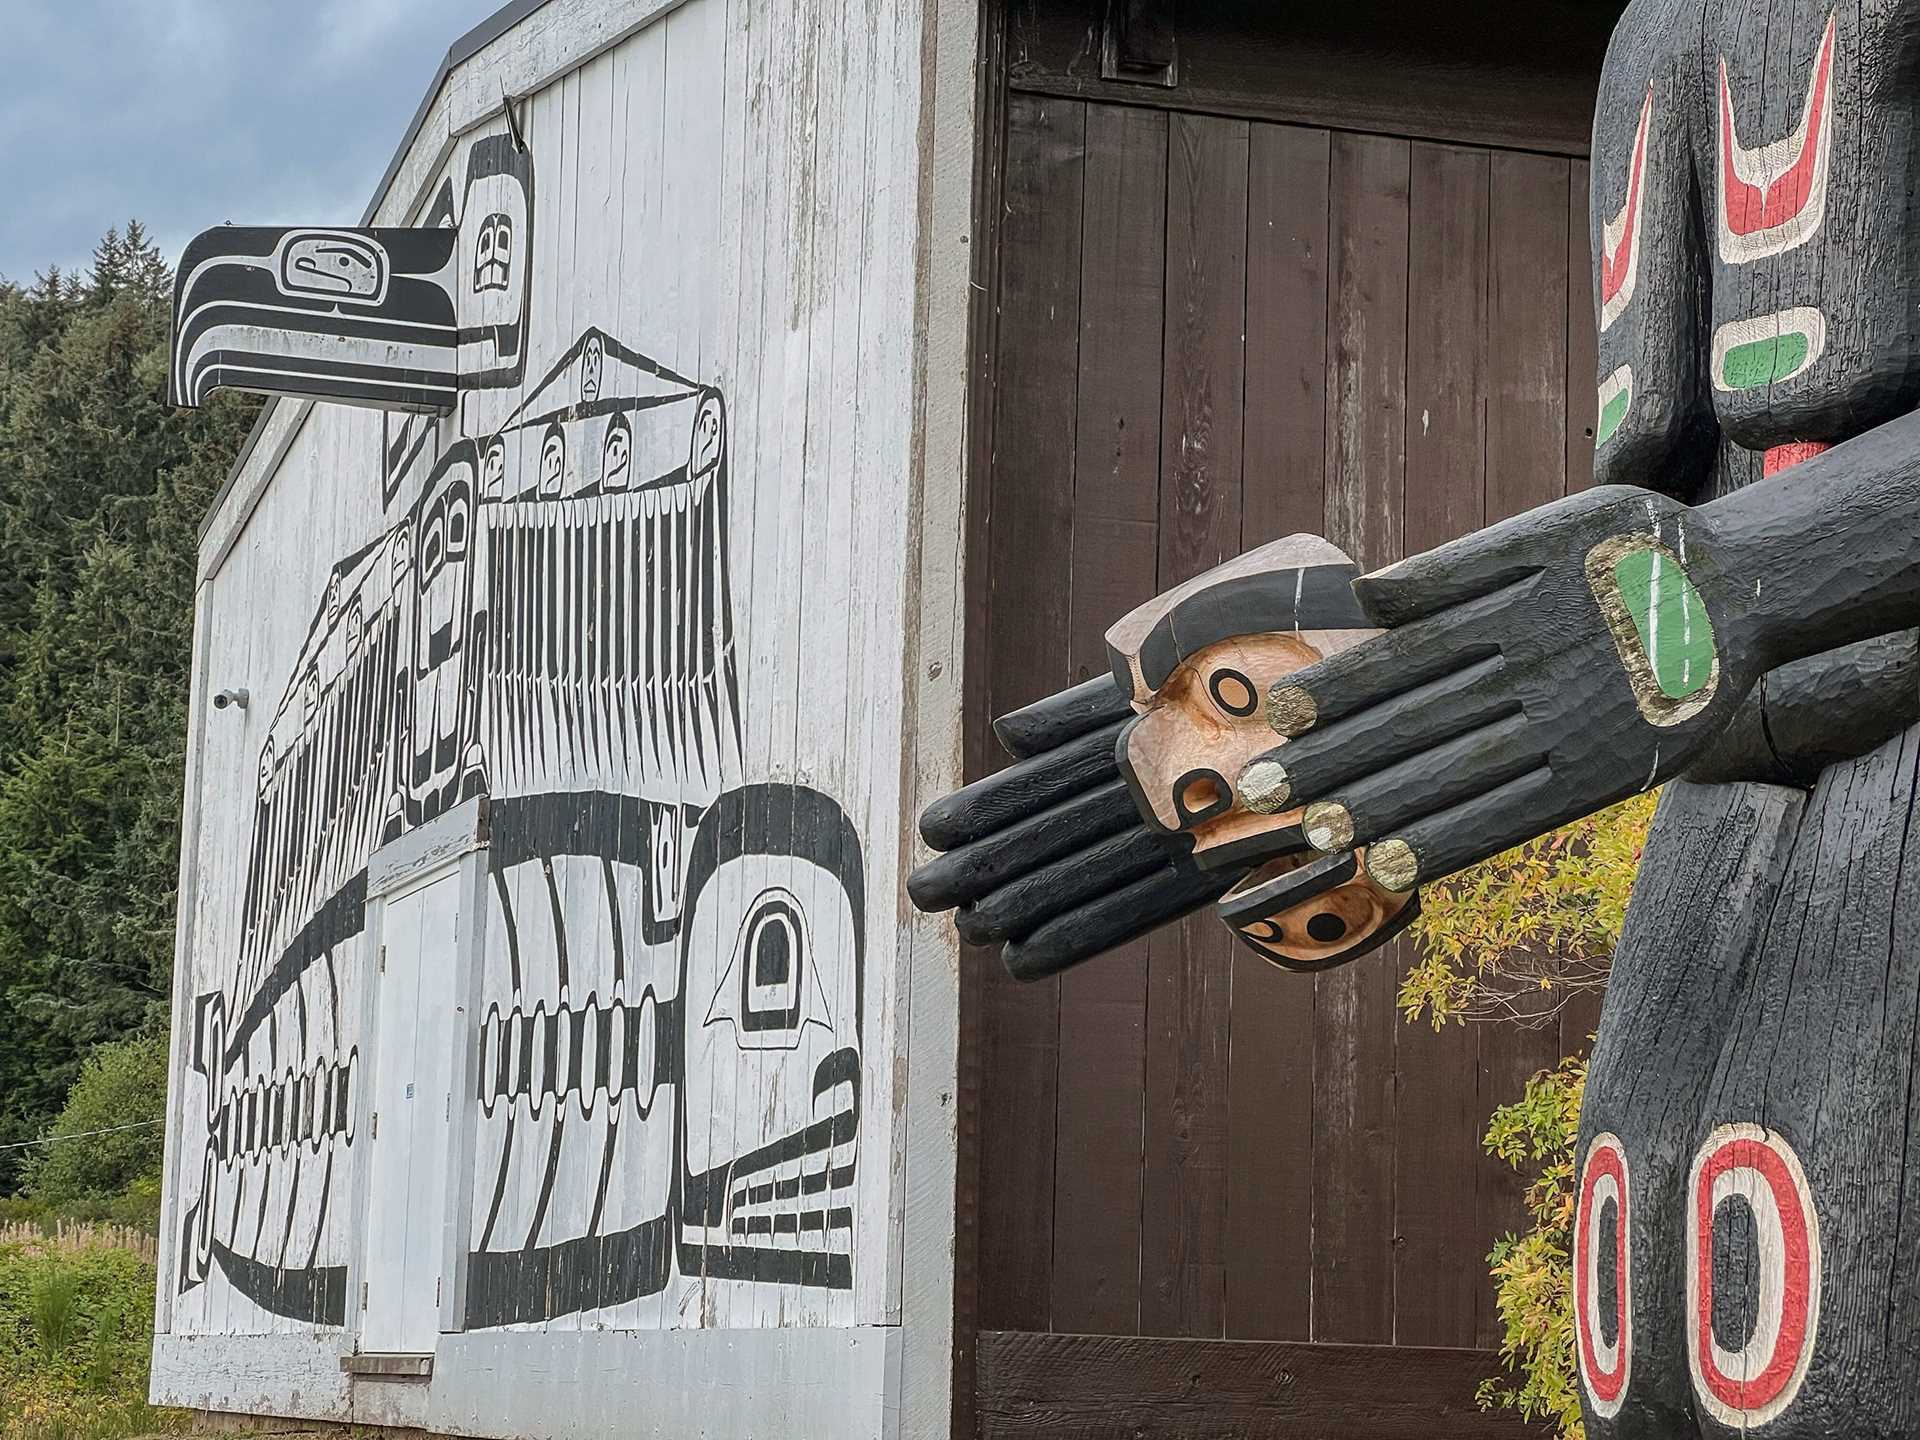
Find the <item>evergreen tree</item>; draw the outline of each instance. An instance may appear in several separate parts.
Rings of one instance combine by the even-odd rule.
[[[173,410],[165,402],[171,272],[137,221],[104,236],[84,279],[49,269],[27,287],[0,283],[0,1037],[0,1143],[37,1137],[58,1110],[90,1049],[164,1017],[170,983],[198,526],[258,408],[253,401],[225,396],[199,411]],[[18,1188],[20,1151],[0,1151],[0,1194]]]

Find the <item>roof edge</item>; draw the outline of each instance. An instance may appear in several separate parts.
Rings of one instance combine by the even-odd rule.
[[[370,226],[417,138],[434,103],[452,71],[502,35],[547,4],[551,0],[510,0],[454,41],[440,61],[400,141],[381,176],[358,224]],[[200,523],[196,535],[196,549],[203,542],[258,445],[264,430],[280,401],[278,397],[269,397]]]

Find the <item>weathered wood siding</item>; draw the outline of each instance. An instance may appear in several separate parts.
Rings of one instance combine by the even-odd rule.
[[[451,73],[384,194],[379,223],[455,223],[473,279],[466,342],[520,355],[514,377],[439,421],[281,402],[203,538],[190,833],[184,880],[156,1396],[215,1409],[401,1422],[481,1434],[739,1433],[779,1416],[786,1434],[884,1434],[900,1405],[910,968],[915,956],[926,1015],[951,1014],[951,946],[907,912],[899,878],[918,790],[957,782],[954,725],[923,727],[922,645],[939,650],[957,607],[951,577],[922,591],[923,527],[936,554],[956,547],[958,485],[925,479],[959,431],[926,422],[928,334],[959,352],[930,289],[964,305],[964,234],[928,239],[936,56],[956,48],[922,0],[704,0],[643,6],[552,0]],[[465,877],[457,980],[416,1003],[453,1011],[454,1053],[383,1101],[376,1078],[401,1050],[390,978],[420,959],[377,876],[440,856]],[[422,1230],[373,1165],[375,1103],[443,1109],[448,1212],[429,1238],[370,1261],[366,1236]],[[420,1288],[439,1319],[431,1381],[347,1379],[336,1361],[364,1344],[368,1313]],[[951,1113],[943,1097],[930,1165],[950,1167]],[[498,327],[526,286],[525,334]],[[248,705],[209,708],[214,692],[242,688]],[[964,93],[941,120],[971,131]]]

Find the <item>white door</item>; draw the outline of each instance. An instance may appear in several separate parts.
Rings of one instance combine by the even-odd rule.
[[[389,898],[384,907],[373,1063],[373,1109],[361,1351],[373,1353],[428,1353],[437,1348],[452,1108],[453,1052],[458,1035],[455,992],[459,882],[453,871]]]

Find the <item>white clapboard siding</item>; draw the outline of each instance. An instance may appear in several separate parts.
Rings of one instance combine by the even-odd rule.
[[[960,466],[973,7],[930,0],[547,0],[454,67],[432,97],[370,218],[420,224],[449,184],[460,226],[468,156],[517,130],[532,152],[530,318],[518,385],[466,395],[389,501],[383,442],[402,422],[326,404],[276,403],[203,534],[155,1396],[211,1408],[499,1434],[888,1434],[946,1411],[951,1307],[953,942],[946,927],[914,918],[903,897],[916,811],[958,776]],[[648,761],[605,674],[611,659],[651,676],[689,663],[689,622],[637,632],[598,605],[646,601],[663,565],[714,578],[715,558],[668,545],[675,492],[663,503],[653,561],[618,561],[619,524],[644,534],[641,497],[583,506],[477,497],[463,646],[520,600],[558,598],[510,639],[561,681],[522,677],[493,655],[481,731],[529,752],[487,755],[497,816],[519,797],[640,785],[627,821],[666,846],[657,883],[605,832],[581,847],[546,836],[526,862],[461,859],[465,971],[457,1091],[443,1218],[460,1270],[426,1385],[344,1379],[336,1362],[360,1346],[369,1195],[365,1137],[260,1148],[207,1178],[209,1105],[248,1087],[274,1089],[254,1123],[298,1134],[306,1066],[353,1063],[353,1124],[366,1126],[383,1039],[399,1023],[376,986],[386,901],[290,988],[210,1087],[191,1068],[200,997],[223,996],[230,1033],[289,935],[249,945],[244,914],[250,865],[306,885],[284,909],[288,933],[344,879],[307,861],[365,862],[386,812],[361,812],[361,850],[312,807],[257,820],[264,742],[311,747],[310,788],[359,762],[326,708],[303,730],[300,680],[313,632],[332,637],[315,673],[349,678],[326,589],[336,564],[364,552],[365,603],[395,615],[402,668],[432,625],[398,548],[433,462],[524,408],[561,417],[568,493],[599,470],[597,411],[575,411],[585,362],[558,369],[591,330],[724,397],[731,625],[740,738],[696,705],[683,714],[700,760]],[[769,805],[826,796],[857,832],[866,948],[858,993],[844,968],[843,880],[793,855],[743,856],[688,911],[686,822],[744,788],[771,785]],[[787,887],[819,951],[796,1037],[763,1046],[744,1025],[742,901],[759,886]],[[575,1030],[509,1020],[600,1013],[619,994],[641,1033],[650,1079],[655,1035],[681,1056],[641,1117],[634,1096],[544,1095],[547,1032],[568,1048]],[[664,1240],[665,1269],[631,1295],[560,1302],[597,1239],[633,1230]],[[858,1051],[856,1140],[751,1172],[732,1163],[829,1120],[847,1087],[814,1094],[817,1064]],[[681,1165],[722,1167],[730,1200],[713,1234],[673,1210]],[[340,1324],[249,1289],[326,1267]],[[210,1198],[216,1237],[256,1267],[213,1260],[195,1282],[186,1215]],[[491,1094],[508,1031],[516,1062],[535,1030],[529,1093]],[[510,571],[482,590],[504,524],[524,537]],[[678,887],[681,940],[641,938]],[[248,689],[246,710],[209,708],[216,689]],[[552,1256],[552,1269],[512,1276],[521,1255]],[[429,691],[400,678],[400,706]]]

